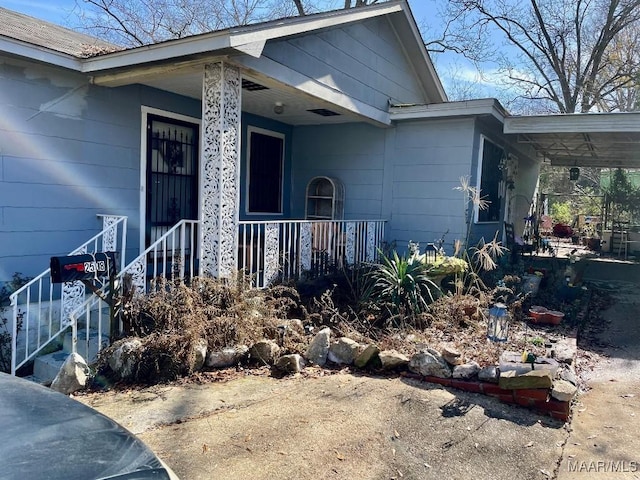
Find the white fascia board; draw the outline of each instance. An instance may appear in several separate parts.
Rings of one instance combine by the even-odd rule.
[[[81,71],[82,67],[82,60],[73,56],[35,45],[6,37],[0,35],[0,52],[22,57],[32,60],[77,71]]]
[[[391,124],[389,113],[355,99],[346,94],[319,83],[315,80],[273,60],[265,57],[257,58],[246,56],[230,58],[233,63],[239,66],[259,73],[277,81],[295,91],[301,92],[339,107],[335,110],[343,110],[357,115],[376,125],[387,127]]]
[[[399,106],[391,107],[390,112],[392,121],[423,119],[491,115],[501,122],[505,122],[506,113],[494,99],[480,99],[476,100],[439,103],[423,105]]]
[[[83,60],[83,72],[90,73],[117,68],[135,66],[153,62],[164,61],[196,54],[221,50],[230,47],[228,31],[223,31],[163,42],[99,56]]]
[[[249,26],[233,28],[230,32],[231,39],[230,46],[234,47],[259,41],[265,41],[342,25],[402,11],[403,6],[401,1],[393,1],[360,8],[333,11],[321,14],[293,17],[257,26]]]
[[[640,132],[640,113],[634,112],[617,112],[614,113],[557,114],[553,115],[510,117],[504,122],[504,133],[509,134],[562,133],[599,133],[622,132]]]
[[[279,21],[230,29],[149,45],[112,53],[84,60],[82,72],[89,73],[116,68],[129,67],[151,62],[158,62],[205,53],[213,53],[225,49],[232,49],[255,56],[259,56],[267,40],[298,34],[357,21],[364,19],[400,11],[403,9],[401,1],[397,1],[368,7],[301,17],[294,17]]]
[[[402,9],[406,21],[406,25],[395,26],[395,30],[401,44],[405,49],[413,67],[415,72],[425,89],[430,102],[439,103],[447,101],[447,96],[439,76],[436,71],[433,63],[427,50],[412,13],[407,3]],[[410,46],[415,43],[415,47],[409,51],[406,50],[406,46]]]

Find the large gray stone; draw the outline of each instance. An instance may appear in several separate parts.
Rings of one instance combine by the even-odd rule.
[[[577,387],[571,383],[564,380],[556,380],[553,384],[551,395],[554,399],[565,402],[571,401],[577,392]]]
[[[354,365],[359,368],[363,368],[377,356],[380,352],[379,348],[375,344],[370,344],[356,357],[354,361]]]
[[[470,379],[474,377],[479,373],[480,369],[479,364],[474,361],[472,362],[454,367],[452,374],[453,378],[460,379]]]
[[[550,372],[546,370],[533,370],[519,375],[514,371],[500,372],[499,386],[504,389],[524,389],[547,388],[551,388],[552,384],[552,378]]]
[[[53,381],[50,388],[54,390],[68,395],[85,387],[86,385],[89,373],[89,368],[82,356],[76,353],[71,353],[64,362],[58,374]]]
[[[250,349],[249,353],[252,360],[261,364],[274,365],[280,354],[280,348],[273,340],[262,340],[255,343]]]
[[[219,351],[210,352],[207,356],[206,362],[206,366],[212,368],[226,368],[234,366],[242,362],[246,358],[249,348],[243,344],[235,347],[226,347]]]
[[[478,379],[481,381],[493,383],[498,383],[499,379],[499,369],[495,366],[488,366],[481,369],[478,373]]]
[[[386,370],[390,370],[400,368],[406,366],[409,362],[409,358],[405,355],[394,350],[386,350],[379,353],[379,357],[381,362],[382,368]]]
[[[432,349],[428,349],[415,354],[411,359],[408,366],[409,370],[424,376],[432,376],[442,378],[450,378],[452,375],[451,369],[446,362],[438,352]]]
[[[306,351],[305,356],[308,361],[319,366],[323,366],[326,364],[327,358],[329,352],[331,331],[327,326],[318,332],[310,343]]]
[[[441,355],[448,364],[453,365],[458,365],[462,364],[462,357],[461,352],[449,345],[445,345],[441,350]]]
[[[304,361],[302,357],[298,354],[282,355],[276,362],[275,367],[283,372],[288,373],[297,373],[301,372],[304,367]]]
[[[559,363],[572,364],[576,356],[577,351],[576,348],[567,342],[561,341],[556,343],[551,352],[552,357]]]
[[[139,352],[142,348],[142,343],[140,339],[133,337],[121,340],[115,348],[108,360],[108,363],[112,371],[119,375],[123,379],[129,379],[133,374],[135,365],[138,363],[139,357]]]
[[[194,371],[198,371],[202,369],[205,363],[207,357],[208,343],[205,339],[199,339],[193,346],[195,357],[194,367]]]
[[[577,386],[578,384],[578,380],[574,369],[572,365],[568,366],[566,366],[560,370],[560,378],[572,384]]]
[[[330,344],[328,356],[328,360],[338,364],[342,364],[351,365],[360,352],[360,345],[352,339],[345,337],[341,337]]]

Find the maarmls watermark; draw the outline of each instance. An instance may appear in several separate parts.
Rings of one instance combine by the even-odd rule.
[[[605,473],[631,473],[640,471],[640,462],[636,461],[629,461],[625,460],[613,461],[598,460],[580,461],[572,459],[569,459],[567,465],[567,470],[570,472]]]

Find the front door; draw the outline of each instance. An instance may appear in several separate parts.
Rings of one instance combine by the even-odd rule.
[[[146,222],[145,237],[145,245],[149,246],[165,233],[180,220],[185,219],[197,220],[198,216],[198,147],[199,129],[197,124],[162,117],[157,115],[149,114],[147,120]]]

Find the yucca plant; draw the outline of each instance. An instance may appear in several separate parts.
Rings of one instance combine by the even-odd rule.
[[[387,305],[394,315],[401,314],[414,315],[425,311],[430,302],[434,302],[434,293],[439,292],[439,288],[428,275],[428,268],[415,255],[401,256],[394,250],[388,256],[379,251],[381,261],[368,275],[371,282],[367,296],[369,300]]]

